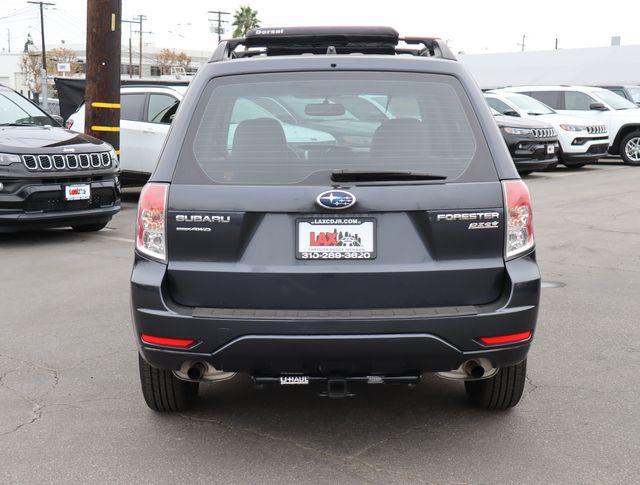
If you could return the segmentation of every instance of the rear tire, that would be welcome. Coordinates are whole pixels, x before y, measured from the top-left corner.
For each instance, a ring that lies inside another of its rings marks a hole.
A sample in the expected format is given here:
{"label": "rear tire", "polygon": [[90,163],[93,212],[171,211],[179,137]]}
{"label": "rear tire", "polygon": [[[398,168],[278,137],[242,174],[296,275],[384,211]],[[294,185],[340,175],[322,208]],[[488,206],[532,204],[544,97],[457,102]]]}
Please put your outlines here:
{"label": "rear tire", "polygon": [[145,361],[139,354],[139,371],[143,396],[148,407],[155,411],[162,412],[173,412],[184,411],[192,404],[198,393],[199,383],[195,382],[188,382],[178,379],[171,370],[159,369],[152,366]]}
{"label": "rear tire", "polygon": [[465,382],[465,387],[468,399],[477,407],[489,410],[504,410],[513,407],[518,404],[522,396],[525,384],[526,376],[526,359],[518,364],[500,369],[497,374],[490,378],[486,379]]}
{"label": "rear tire", "polygon": [[72,226],[72,229],[76,232],[95,232],[99,231],[103,229],[107,226],[108,222],[103,223],[91,224]]}
{"label": "rear tire", "polygon": [[640,131],[635,131],[624,137],[620,145],[619,152],[625,164],[632,166],[640,166]]}

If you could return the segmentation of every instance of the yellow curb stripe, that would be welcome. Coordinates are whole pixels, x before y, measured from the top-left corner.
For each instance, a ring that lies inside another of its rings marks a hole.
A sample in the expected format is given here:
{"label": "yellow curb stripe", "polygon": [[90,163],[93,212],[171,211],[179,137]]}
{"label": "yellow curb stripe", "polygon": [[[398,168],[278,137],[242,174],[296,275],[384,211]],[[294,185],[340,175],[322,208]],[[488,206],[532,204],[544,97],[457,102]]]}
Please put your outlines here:
{"label": "yellow curb stripe", "polygon": [[93,131],[106,132],[117,132],[121,131],[119,127],[101,126],[91,126],[91,130]]}
{"label": "yellow curb stripe", "polygon": [[118,103],[97,102],[92,102],[91,105],[93,107],[101,108],[120,109],[121,105]]}

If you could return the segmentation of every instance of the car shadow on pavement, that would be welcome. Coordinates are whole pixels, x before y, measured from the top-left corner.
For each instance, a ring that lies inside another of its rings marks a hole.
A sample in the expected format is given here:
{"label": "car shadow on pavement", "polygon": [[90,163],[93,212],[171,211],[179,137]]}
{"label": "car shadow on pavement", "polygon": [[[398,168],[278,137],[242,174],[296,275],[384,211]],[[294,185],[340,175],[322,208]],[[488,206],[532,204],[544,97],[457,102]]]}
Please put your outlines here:
{"label": "car shadow on pavement", "polygon": [[355,396],[346,398],[332,399],[317,396],[322,386],[255,387],[247,376],[241,375],[228,382],[201,386],[199,398],[192,409],[179,415],[183,418],[201,424],[198,429],[207,434],[220,427],[228,431],[238,432],[278,441],[286,441],[303,448],[346,459],[362,456],[383,443],[401,440],[407,434],[426,431],[435,440],[446,440],[451,426],[457,428],[470,425],[482,418],[497,420],[509,413],[502,412],[497,415],[474,409],[466,399],[463,383],[441,379],[434,375],[427,375],[415,388],[404,385],[372,385],[362,384],[349,387]]}

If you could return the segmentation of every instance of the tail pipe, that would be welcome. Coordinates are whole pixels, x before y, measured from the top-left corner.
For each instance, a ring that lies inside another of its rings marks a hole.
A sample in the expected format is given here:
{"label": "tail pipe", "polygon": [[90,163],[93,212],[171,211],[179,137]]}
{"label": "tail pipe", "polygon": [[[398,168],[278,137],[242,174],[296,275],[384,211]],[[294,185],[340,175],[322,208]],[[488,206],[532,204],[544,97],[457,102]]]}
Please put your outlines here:
{"label": "tail pipe", "polygon": [[437,373],[439,376],[447,379],[460,380],[471,380],[486,379],[495,375],[499,369],[493,366],[490,360],[483,358],[479,358],[475,359],[470,359],[464,362],[456,369],[450,371]]}

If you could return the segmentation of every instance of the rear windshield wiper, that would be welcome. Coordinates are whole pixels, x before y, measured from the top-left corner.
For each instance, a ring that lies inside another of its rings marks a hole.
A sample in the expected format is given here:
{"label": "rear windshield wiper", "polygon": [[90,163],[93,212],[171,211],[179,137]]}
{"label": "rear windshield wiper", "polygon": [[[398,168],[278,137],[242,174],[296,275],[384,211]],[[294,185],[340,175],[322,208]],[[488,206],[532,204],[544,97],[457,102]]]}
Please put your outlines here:
{"label": "rear windshield wiper", "polygon": [[398,171],[369,171],[347,170],[340,170],[331,173],[331,180],[335,182],[358,182],[397,181],[414,181],[445,180],[447,177],[443,175],[420,172]]}

